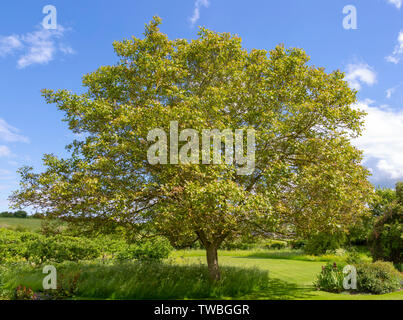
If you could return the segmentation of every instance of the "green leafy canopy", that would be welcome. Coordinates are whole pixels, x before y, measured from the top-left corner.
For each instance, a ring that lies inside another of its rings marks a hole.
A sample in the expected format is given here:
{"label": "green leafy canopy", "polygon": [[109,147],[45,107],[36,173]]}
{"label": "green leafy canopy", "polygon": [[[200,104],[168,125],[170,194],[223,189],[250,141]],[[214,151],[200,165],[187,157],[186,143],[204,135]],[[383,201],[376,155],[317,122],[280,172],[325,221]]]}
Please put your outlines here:
{"label": "green leafy canopy", "polygon": [[[63,113],[70,129],[80,137],[67,146],[72,156],[63,160],[53,155],[44,155],[45,172],[37,173],[27,167],[20,170],[22,178],[20,188],[11,198],[15,206],[33,206],[53,216],[66,217],[102,217],[101,222],[117,221],[123,225],[147,226],[171,238],[196,237],[206,246],[219,246],[224,239],[247,233],[269,232],[279,235],[302,235],[323,231],[342,230],[364,212],[372,187],[367,181],[368,171],[361,166],[362,153],[351,145],[350,139],[361,134],[364,113],[352,107],[357,97],[343,79],[345,75],[338,71],[327,73],[322,69],[308,64],[309,58],[302,49],[279,46],[270,51],[254,49],[250,51],[244,49],[238,36],[201,28],[196,39],[189,41],[182,39],[171,40],[159,30],[160,19],[156,16],[145,28],[144,37],[114,42],[113,47],[120,60],[114,65],[101,67],[83,77],[84,94],[77,94],[64,90],[42,90],[47,103],[56,104]],[[236,174],[236,165],[207,165],[201,164],[175,165],[150,165],[147,160],[147,133],[154,128],[161,128],[168,132],[170,121],[178,121],[180,129],[250,129],[255,129],[256,161],[254,173],[244,177]]]}

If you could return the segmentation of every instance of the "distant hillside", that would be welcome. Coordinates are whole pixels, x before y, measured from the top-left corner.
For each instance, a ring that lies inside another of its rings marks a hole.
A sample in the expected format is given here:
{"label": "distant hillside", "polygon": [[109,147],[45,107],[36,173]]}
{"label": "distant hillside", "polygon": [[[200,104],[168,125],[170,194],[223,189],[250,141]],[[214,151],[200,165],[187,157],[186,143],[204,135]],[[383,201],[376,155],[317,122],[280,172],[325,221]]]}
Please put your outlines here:
{"label": "distant hillside", "polygon": [[32,231],[34,232],[39,230],[41,224],[41,220],[36,218],[18,218],[0,217],[0,228],[6,228],[17,229],[15,228],[23,229],[27,229],[27,231]]}

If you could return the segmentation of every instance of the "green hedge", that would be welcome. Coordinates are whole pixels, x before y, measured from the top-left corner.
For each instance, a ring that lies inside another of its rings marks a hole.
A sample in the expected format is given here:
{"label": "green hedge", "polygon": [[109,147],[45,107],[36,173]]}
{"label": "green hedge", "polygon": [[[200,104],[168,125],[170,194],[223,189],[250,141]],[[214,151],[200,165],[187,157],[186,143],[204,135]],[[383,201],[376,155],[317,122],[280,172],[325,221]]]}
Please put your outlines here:
{"label": "green hedge", "polygon": [[330,251],[334,251],[342,247],[346,242],[346,235],[343,233],[337,233],[333,234],[327,233],[320,233],[310,237],[306,242],[303,248],[304,252],[308,254],[317,255],[325,254]]}
{"label": "green hedge", "polygon": [[0,263],[8,262],[27,261],[41,264],[48,261],[55,262],[89,260],[97,258],[101,258],[125,260],[161,260],[169,256],[172,248],[167,240],[160,238],[140,241],[132,244],[128,244],[122,240],[106,237],[102,237],[95,239],[57,235],[47,237],[39,234],[27,232],[17,232],[5,229],[0,229]]}
{"label": "green hedge", "polygon": [[159,261],[168,257],[173,248],[168,240],[161,238],[155,238],[143,242],[129,245],[126,246],[123,250],[119,251],[116,258],[119,260],[152,260]]}

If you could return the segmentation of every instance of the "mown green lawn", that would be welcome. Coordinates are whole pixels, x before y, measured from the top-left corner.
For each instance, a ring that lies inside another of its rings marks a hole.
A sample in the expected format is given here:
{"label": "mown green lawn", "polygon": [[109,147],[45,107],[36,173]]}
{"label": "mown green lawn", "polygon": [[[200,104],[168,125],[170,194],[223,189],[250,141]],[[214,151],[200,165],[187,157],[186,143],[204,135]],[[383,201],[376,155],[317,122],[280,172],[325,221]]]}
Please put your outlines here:
{"label": "mown green lawn", "polygon": [[0,228],[4,227],[5,228],[10,228],[15,229],[19,227],[26,229],[28,231],[34,232],[40,229],[41,221],[40,219],[30,218],[10,218],[0,217]]}
{"label": "mown green lawn", "polygon": [[[403,291],[396,292],[382,295],[352,294],[346,293],[336,294],[319,291],[314,288],[312,284],[317,275],[326,261],[307,261],[310,257],[288,255],[285,253],[283,259],[281,252],[278,253],[266,254],[262,252],[255,253],[252,251],[221,251],[219,254],[219,261],[220,265],[247,267],[256,267],[262,269],[269,270],[270,281],[269,288],[262,292],[258,292],[241,297],[237,297],[237,299],[267,299],[278,300],[278,299],[317,300],[403,300]],[[197,263],[205,264],[205,253],[201,250],[181,250],[174,252],[173,257],[178,264]],[[323,258],[321,259],[325,260],[329,259]]]}

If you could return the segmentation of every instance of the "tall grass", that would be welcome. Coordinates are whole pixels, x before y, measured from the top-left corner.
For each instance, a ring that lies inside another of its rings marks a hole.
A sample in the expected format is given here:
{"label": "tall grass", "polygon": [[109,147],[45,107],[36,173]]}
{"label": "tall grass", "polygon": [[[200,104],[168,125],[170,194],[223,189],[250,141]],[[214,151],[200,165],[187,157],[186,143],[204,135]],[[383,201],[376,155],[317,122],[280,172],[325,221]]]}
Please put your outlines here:
{"label": "tall grass", "polygon": [[[192,265],[180,266],[169,263],[145,262],[126,262],[115,264],[89,263],[64,263],[56,266],[58,271],[58,277],[67,287],[67,291],[73,292],[76,297],[92,299],[198,299],[234,297],[239,296],[266,288],[268,284],[268,272],[253,268],[221,267],[222,279],[215,283],[209,280],[208,272],[205,265]],[[18,286],[26,286],[37,292],[42,290],[42,280],[44,276],[41,269],[30,269],[24,268],[14,269],[13,274],[6,278],[6,287],[10,292]],[[71,289],[74,277],[78,279]]]}

